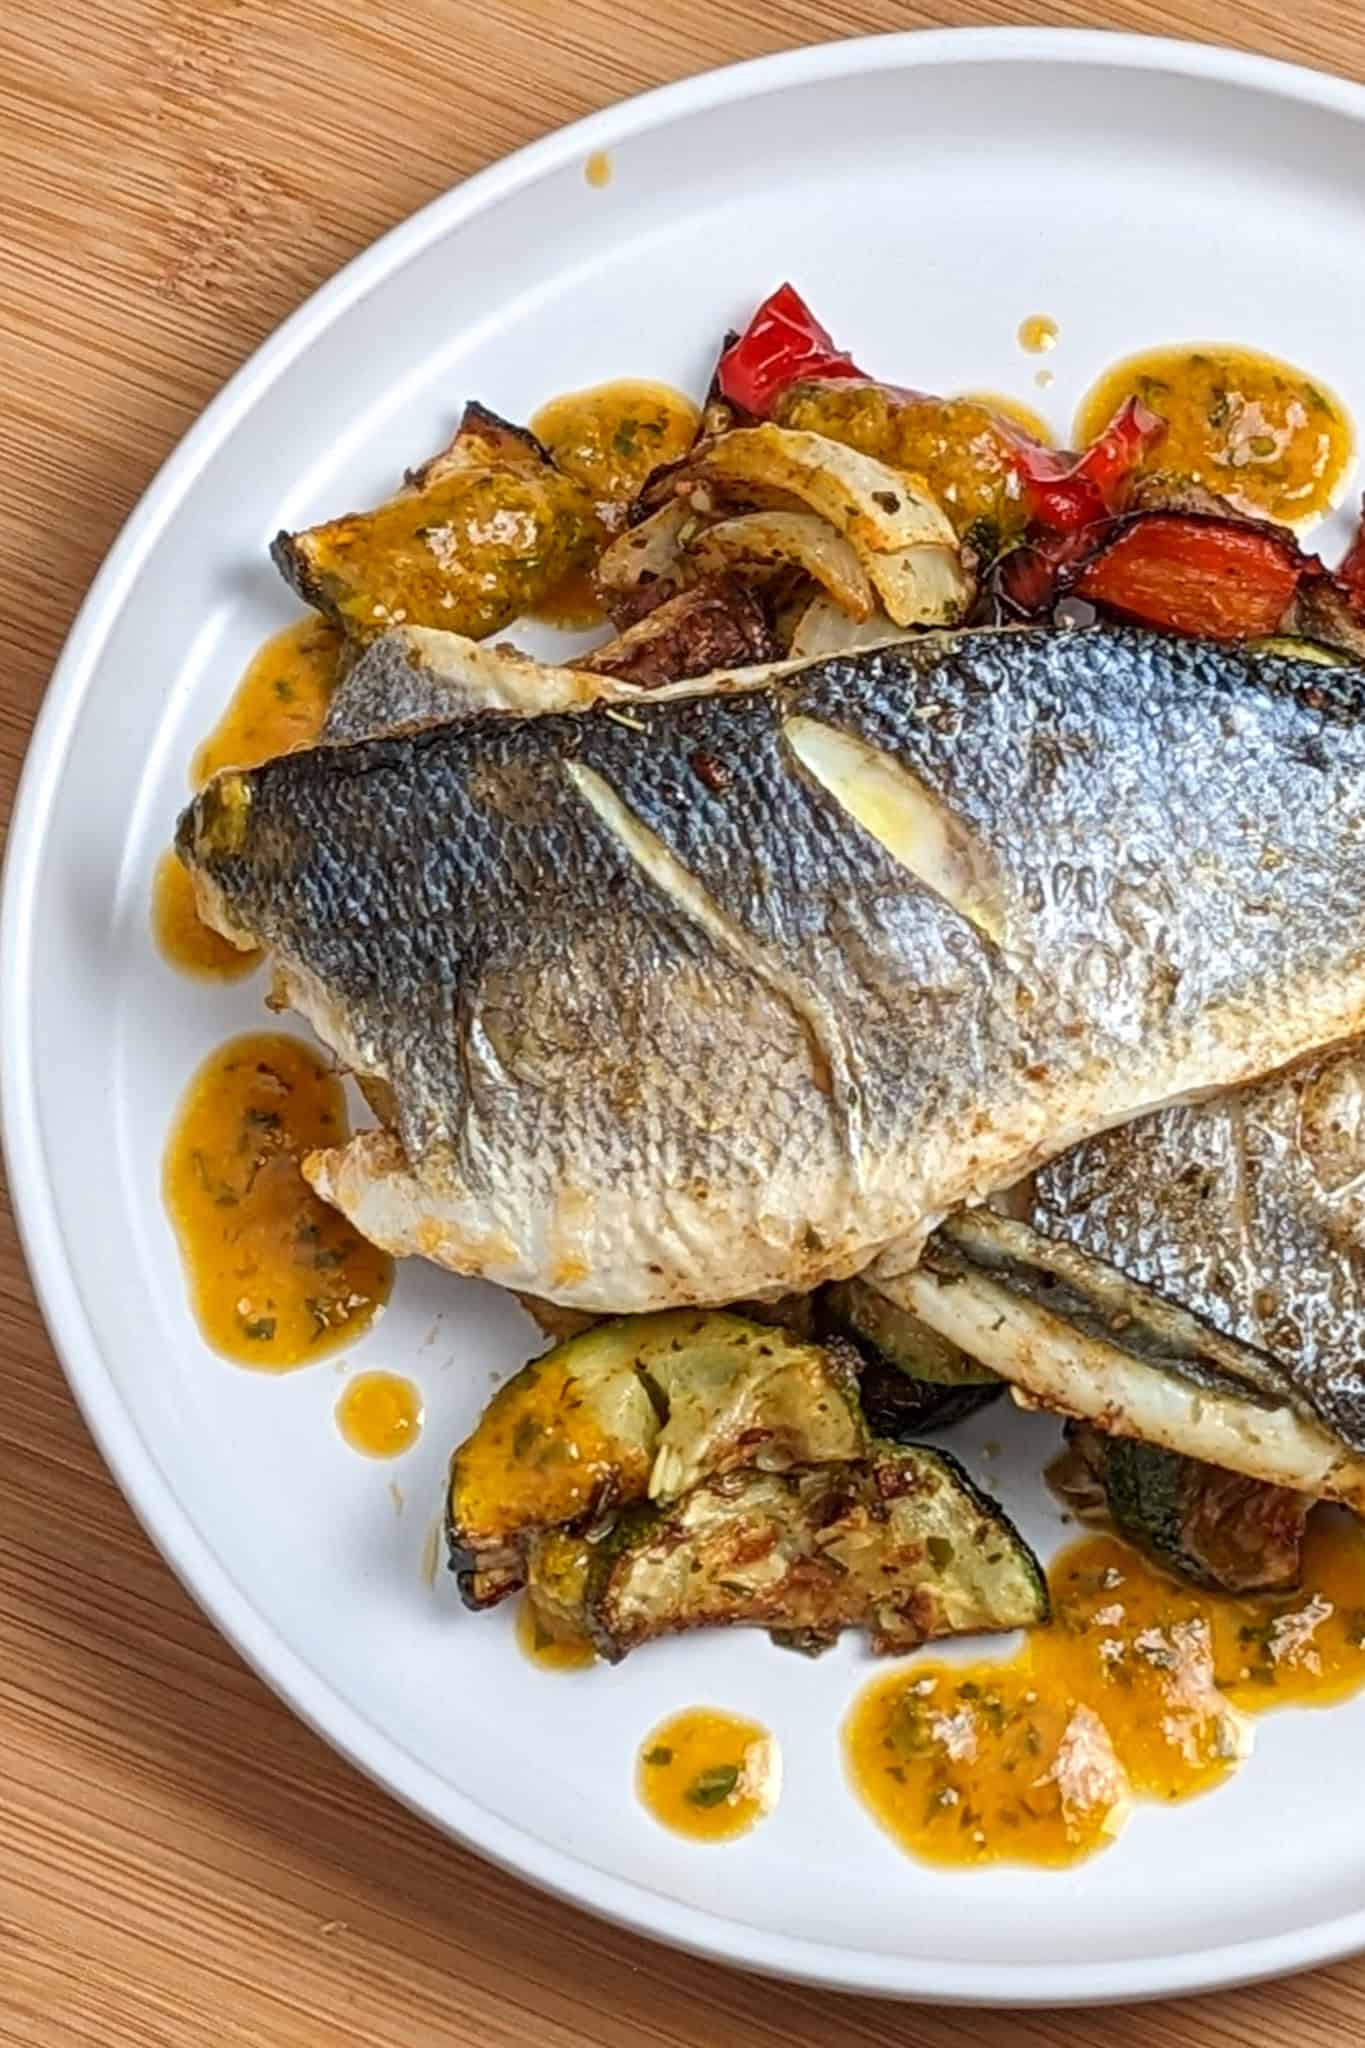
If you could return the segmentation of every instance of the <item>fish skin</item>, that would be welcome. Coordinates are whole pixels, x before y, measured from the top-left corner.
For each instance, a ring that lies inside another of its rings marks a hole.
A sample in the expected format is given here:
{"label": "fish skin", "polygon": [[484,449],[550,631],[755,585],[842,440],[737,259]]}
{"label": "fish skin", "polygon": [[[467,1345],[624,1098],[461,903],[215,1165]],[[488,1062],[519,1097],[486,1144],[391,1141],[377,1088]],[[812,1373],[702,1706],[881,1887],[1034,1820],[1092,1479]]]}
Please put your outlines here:
{"label": "fish skin", "polygon": [[[610,673],[538,662],[512,646],[476,641],[452,632],[420,627],[395,628],[373,640],[351,665],[331,698],[321,736],[324,741],[342,743],[453,721],[485,711],[526,717],[582,710],[597,704],[630,705],[640,700],[643,686]],[[654,701],[669,701],[680,696],[745,691],[786,676],[804,663],[772,661],[651,686],[649,694]]]}
{"label": "fish skin", "polygon": [[1034,1179],[1020,1213],[1036,1230],[1074,1244],[1202,1317],[1214,1328],[1267,1354],[1283,1371],[1298,1398],[1343,1442],[1365,1453],[1365,1045],[1344,1047],[1212,1100],[1176,1106],[1095,1138],[1047,1165]]}
{"label": "fish skin", "polygon": [[[272,949],[288,996],[347,1064],[393,1087],[397,1126],[312,1159],[313,1183],[377,1242],[582,1309],[622,1312],[798,1291],[870,1264],[907,1267],[944,1213],[1005,1187],[1067,1147],[1165,1102],[1251,1079],[1365,1026],[1365,676],[1133,631],[950,633],[810,666],[776,687],[573,716],[486,718],[290,755],[208,786],[182,816],[177,842],[211,924]],[[794,761],[781,728],[794,714],[851,733],[900,762],[974,836],[995,879],[999,944],[924,886]],[[713,919],[661,888],[584,798],[596,776],[710,896]]]}

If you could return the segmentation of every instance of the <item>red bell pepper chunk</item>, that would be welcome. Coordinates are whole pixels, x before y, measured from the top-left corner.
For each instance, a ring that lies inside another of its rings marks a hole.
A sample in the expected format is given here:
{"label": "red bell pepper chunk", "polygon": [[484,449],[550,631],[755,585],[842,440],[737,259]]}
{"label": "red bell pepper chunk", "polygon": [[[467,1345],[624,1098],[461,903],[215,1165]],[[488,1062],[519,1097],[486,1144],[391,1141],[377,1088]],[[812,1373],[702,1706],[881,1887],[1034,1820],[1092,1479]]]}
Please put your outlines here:
{"label": "red bell pepper chunk", "polygon": [[1138,518],[1085,566],[1072,588],[1079,594],[1131,620],[1153,628],[1223,640],[1251,639],[1275,632],[1286,612],[1306,564],[1293,544],[1246,524],[1188,515],[1155,513]]}
{"label": "red bell pepper chunk", "polygon": [[1166,432],[1166,422],[1135,396],[1126,402],[1101,435],[1078,458],[1023,441],[1018,447],[1017,462],[1031,516],[1039,524],[1054,531],[1073,532],[1102,521],[1117,509],[1122,490],[1144,453]]}
{"label": "red bell pepper chunk", "polygon": [[832,339],[790,283],[785,283],[758,307],[743,335],[722,354],[716,375],[721,395],[749,413],[765,418],[779,392],[800,378],[865,378],[848,353],[836,350]]}
{"label": "red bell pepper chunk", "polygon": [[1072,567],[1094,547],[1093,536],[1081,530],[1069,533],[1051,532],[1032,527],[1022,543],[1003,554],[993,571],[996,590],[1007,609],[1024,617],[1038,617],[1064,593]]}

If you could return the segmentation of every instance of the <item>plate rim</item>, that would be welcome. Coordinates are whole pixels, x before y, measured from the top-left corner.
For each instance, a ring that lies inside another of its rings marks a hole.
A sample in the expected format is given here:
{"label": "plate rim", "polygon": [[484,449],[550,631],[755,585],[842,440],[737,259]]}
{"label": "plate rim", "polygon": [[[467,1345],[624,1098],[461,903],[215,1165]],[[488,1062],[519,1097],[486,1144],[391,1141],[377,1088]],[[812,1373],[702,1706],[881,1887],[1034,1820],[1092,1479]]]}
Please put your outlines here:
{"label": "plate rim", "polygon": [[97,1335],[83,1308],[61,1231],[31,1086],[34,909],[52,805],[77,717],[95,681],[100,652],[148,555],[190,489],[260,395],[336,321],[410,259],[525,184],[648,130],[721,105],[874,70],[971,63],[1101,64],[1122,70],[1165,71],[1320,107],[1365,123],[1365,86],[1324,71],[1214,44],[1114,31],[1052,27],[974,27],[896,32],[807,45],[707,71],[636,95],[539,138],[448,189],[379,237],[312,293],[237,369],[159,467],[107,553],[68,631],[31,732],[11,817],[0,889],[0,1131],[18,1235],[41,1314],[77,1406],[123,1496],[158,1552],[211,1622],[270,1689],[329,1746],[425,1821],[520,1879],[630,1931],[719,1962],[822,1988],[953,2004],[1030,2006],[1148,1999],[1230,1987],[1330,1962],[1365,1948],[1365,1909],[1274,1935],[1152,1957],[1097,1963],[976,1963],[866,1951],[776,1934],[674,1901],[639,1881],[607,1874],[490,1813],[409,1754],[398,1739],[347,1702],[255,1608],[182,1507],[108,1374]]}

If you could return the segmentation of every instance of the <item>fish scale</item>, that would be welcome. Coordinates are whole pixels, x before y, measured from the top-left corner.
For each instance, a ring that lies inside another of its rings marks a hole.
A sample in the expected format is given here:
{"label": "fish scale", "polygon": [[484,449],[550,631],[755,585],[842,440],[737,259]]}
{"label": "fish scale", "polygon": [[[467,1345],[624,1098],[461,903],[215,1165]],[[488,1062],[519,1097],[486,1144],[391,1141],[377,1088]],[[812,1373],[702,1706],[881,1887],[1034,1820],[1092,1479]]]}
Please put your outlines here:
{"label": "fish scale", "polygon": [[[858,1269],[892,1245],[907,1266],[939,1216],[1015,1181],[1051,1154],[1172,1098],[1249,1079],[1358,1030],[1365,1019],[1365,746],[1363,677],[1186,640],[1103,629],[947,633],[810,666],[774,685],[633,707],[626,721],[601,711],[525,720],[491,716],[306,751],[216,780],[185,812],[177,838],[208,920],[233,937],[268,944],[289,997],[340,1056],[394,1091],[395,1127],[310,1162],[314,1183],[376,1241],[581,1308],[622,1311],[794,1291]],[[931,848],[940,825],[979,865],[994,924],[957,896]],[[877,804],[857,781],[865,754]]]}

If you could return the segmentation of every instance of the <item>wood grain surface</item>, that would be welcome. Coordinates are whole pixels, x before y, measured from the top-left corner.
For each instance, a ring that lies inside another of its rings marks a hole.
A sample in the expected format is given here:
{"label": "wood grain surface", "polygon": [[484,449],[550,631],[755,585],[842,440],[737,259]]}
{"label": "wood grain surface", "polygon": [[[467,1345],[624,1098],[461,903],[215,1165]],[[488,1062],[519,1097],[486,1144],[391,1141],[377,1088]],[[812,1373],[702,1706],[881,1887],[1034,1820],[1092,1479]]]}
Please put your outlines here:
{"label": "wood grain surface", "polygon": [[[1006,2016],[896,2007],[770,1985],[660,1950],[553,1903],[448,1845],[356,1775],[285,1711],[218,1638],[152,1551],[94,1452],[50,1351],[6,1212],[0,1241],[0,2042],[43,2048],[196,2048],[202,2043],[395,2048],[783,2048],[1111,2043],[1174,2046],[1365,2042],[1365,1962],[1255,1990],[1128,2011]],[[265,0],[6,0],[0,21],[0,822],[6,822],[29,726],[79,597],[150,475],[225,377],[307,293],[378,233],[462,176],[550,128],[650,84],[775,48],[869,30],[1025,20],[1204,35],[1365,78],[1365,17],[1357,0],[1251,0],[1234,11],[1209,0],[1002,0],[817,0],[576,0],[386,0],[325,17]]]}

